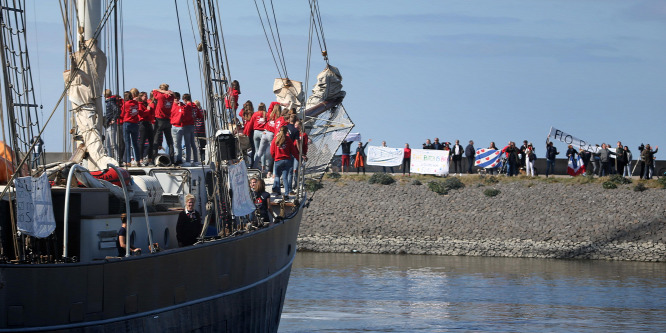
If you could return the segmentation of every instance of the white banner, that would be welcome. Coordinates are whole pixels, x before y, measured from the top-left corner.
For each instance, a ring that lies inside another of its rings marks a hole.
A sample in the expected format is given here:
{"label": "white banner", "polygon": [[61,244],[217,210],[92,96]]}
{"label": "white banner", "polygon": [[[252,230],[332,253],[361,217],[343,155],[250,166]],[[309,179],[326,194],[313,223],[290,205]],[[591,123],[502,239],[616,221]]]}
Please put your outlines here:
{"label": "white banner", "polygon": [[559,141],[568,145],[570,144],[577,149],[577,150],[581,148],[587,151],[595,153],[600,149],[595,145],[583,140],[577,138],[572,135],[557,129],[553,127],[551,127],[548,137],[551,141]]}
{"label": "white banner", "polygon": [[332,138],[339,141],[361,141],[361,134],[359,133],[348,133],[345,137],[344,135],[344,131],[338,131],[333,133]]}
{"label": "white banner", "polygon": [[25,177],[15,178],[17,210],[17,222],[18,230],[26,234],[39,238],[43,238],[47,237],[55,230],[56,226],[53,209],[50,187],[46,173],[39,178]]}
{"label": "white banner", "polygon": [[242,216],[247,215],[255,211],[256,207],[250,196],[249,190],[249,184],[247,176],[246,162],[242,161],[235,165],[230,165],[228,169],[229,171],[229,180],[232,191],[232,211],[235,216]]}
{"label": "white banner", "polygon": [[411,161],[410,166],[410,171],[413,173],[425,174],[448,175],[449,171],[449,151],[442,150],[420,149],[412,149]]}
{"label": "white banner", "polygon": [[389,166],[389,167],[401,165],[404,157],[404,148],[394,148],[374,146],[369,146],[367,156],[367,165],[384,166]]}

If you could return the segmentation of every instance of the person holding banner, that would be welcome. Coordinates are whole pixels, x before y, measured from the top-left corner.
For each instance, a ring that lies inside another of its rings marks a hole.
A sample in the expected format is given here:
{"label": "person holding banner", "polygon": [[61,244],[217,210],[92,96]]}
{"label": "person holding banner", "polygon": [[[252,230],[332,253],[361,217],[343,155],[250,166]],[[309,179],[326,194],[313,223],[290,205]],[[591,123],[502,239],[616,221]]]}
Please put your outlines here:
{"label": "person holding banner", "polygon": [[345,166],[349,167],[350,165],[350,157],[351,147],[352,141],[343,141],[341,144],[342,155],[341,156],[341,170],[343,175],[344,173]]}
{"label": "person holding banner", "polygon": [[[386,141],[382,141],[382,147],[386,148],[387,146]],[[385,172],[386,174],[386,167],[384,166],[382,166],[384,174]],[[392,166],[390,168],[391,173],[394,173],[394,170]]]}
{"label": "person holding banner", "polygon": [[365,145],[360,142],[358,144],[355,155],[355,160],[354,165],[358,174],[359,173],[359,169],[361,168],[363,169],[363,173],[365,176],[365,160],[364,160],[366,156],[365,153],[365,149],[368,144],[371,140],[372,139],[368,139],[368,140],[365,144]]}
{"label": "person holding banner", "polygon": [[555,147],[554,147],[552,142],[547,138],[546,157],[546,164],[547,162],[546,170],[545,174],[547,179],[549,172],[554,174],[554,170],[556,155],[560,154],[559,153]]}
{"label": "person holding banner", "polygon": [[411,175],[411,171],[410,167],[411,159],[411,150],[408,143],[405,144],[404,152],[404,156],[402,166],[403,175],[404,177],[406,170],[408,174],[410,177]]}
{"label": "person holding banner", "polygon": [[657,148],[653,151],[651,148],[650,144],[646,144],[641,154],[642,159],[645,164],[645,170],[644,179],[651,179],[654,172],[654,156],[658,151],[658,146],[655,147]]}

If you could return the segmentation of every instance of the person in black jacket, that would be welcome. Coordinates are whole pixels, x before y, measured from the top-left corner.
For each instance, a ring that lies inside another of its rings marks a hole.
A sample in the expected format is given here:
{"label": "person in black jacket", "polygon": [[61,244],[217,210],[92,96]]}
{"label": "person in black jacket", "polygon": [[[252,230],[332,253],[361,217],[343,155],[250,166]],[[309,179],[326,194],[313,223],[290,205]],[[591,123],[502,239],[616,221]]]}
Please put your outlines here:
{"label": "person in black jacket", "polygon": [[474,164],[475,160],[475,152],[474,143],[471,139],[465,149],[465,154],[468,161],[468,168],[467,170],[468,174],[472,174],[472,168]]}
{"label": "person in black jacket", "polygon": [[368,144],[371,140],[370,138],[364,145],[360,141],[356,150],[354,161],[354,166],[356,169],[358,175],[360,169],[362,168],[364,176],[365,174],[365,160],[366,156],[364,150]]}
{"label": "person in black jacket", "polygon": [[462,169],[462,156],[464,152],[464,151],[463,147],[459,144],[459,140],[456,140],[455,143],[451,149],[452,160],[454,168],[454,174],[457,173],[462,176],[463,167]]}
{"label": "person in black jacket", "polygon": [[193,194],[189,194],[185,196],[185,209],[179,213],[176,228],[176,235],[179,247],[193,245],[197,240],[201,233],[203,225],[200,213],[194,210],[194,206],[196,200]]}
{"label": "person in black jacket", "polygon": [[554,174],[554,169],[555,161],[556,157],[559,153],[555,147],[554,147],[552,142],[550,142],[548,138],[547,140],[546,155],[546,161],[547,165],[545,174],[547,178],[549,174],[549,171]]}

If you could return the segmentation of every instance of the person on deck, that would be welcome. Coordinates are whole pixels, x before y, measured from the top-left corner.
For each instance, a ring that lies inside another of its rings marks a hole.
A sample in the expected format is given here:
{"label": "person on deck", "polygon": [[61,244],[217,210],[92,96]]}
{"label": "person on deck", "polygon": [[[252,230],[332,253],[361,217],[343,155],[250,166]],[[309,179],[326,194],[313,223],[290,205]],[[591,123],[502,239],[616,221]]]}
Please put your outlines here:
{"label": "person on deck", "polygon": [[105,103],[104,126],[106,130],[105,141],[105,145],[108,155],[120,162],[122,161],[122,157],[119,156],[118,135],[118,120],[120,116],[122,107],[122,99],[115,95],[114,96],[109,88],[104,91]]}
{"label": "person on deck", "polygon": [[171,129],[171,135],[174,140],[174,152],[175,160],[172,160],[174,165],[180,165],[183,163],[182,156],[182,151],[184,135],[183,127],[185,118],[188,118],[188,112],[191,116],[191,112],[188,106],[180,102],[180,93],[174,91],[174,100],[172,106],[170,117]]}
{"label": "person on deck", "polygon": [[197,241],[202,231],[202,219],[200,213],[195,210],[194,207],[196,200],[195,196],[191,194],[187,194],[185,197],[185,208],[179,214],[176,226],[176,235],[179,247],[182,247],[192,245]]}
{"label": "person on deck", "polygon": [[291,193],[291,185],[289,181],[288,173],[292,165],[293,159],[299,157],[298,149],[294,142],[288,136],[288,131],[286,126],[281,126],[271,144],[270,152],[275,162],[275,177],[272,192],[276,194],[280,194],[281,180],[284,184],[285,194]]}
{"label": "person on deck", "polygon": [[263,222],[270,222],[268,207],[270,198],[270,194],[265,191],[265,183],[262,178],[252,178],[250,181],[251,188],[254,192],[255,204],[257,208],[260,217]]}
{"label": "person on deck", "polygon": [[350,166],[350,159],[351,145],[354,141],[346,141],[346,140],[341,143],[341,149],[342,153],[341,158],[341,168],[342,174],[344,174],[345,166],[348,167]]}
{"label": "person on deck", "polygon": [[186,150],[186,166],[194,165],[194,166],[198,165],[198,153],[196,145],[194,133],[195,131],[195,119],[203,118],[201,112],[194,102],[192,102],[190,94],[183,94],[183,107],[184,113],[181,121],[183,128],[183,133]]}
{"label": "person on deck", "polygon": [[[146,159],[143,164],[148,165],[153,164],[153,141],[154,135],[153,131],[154,113],[154,109],[148,102],[148,97],[146,92],[140,92],[138,100],[141,106],[139,116],[139,154],[141,159]],[[146,142],[148,146],[146,148]]]}
{"label": "person on deck", "polygon": [[[249,121],[244,128],[244,134],[253,141],[254,147],[256,148],[256,152],[254,155],[254,159],[252,165],[249,167],[256,168],[262,162],[263,152],[260,148],[261,144],[261,140],[267,121],[267,115],[266,106],[264,103],[260,103],[258,107],[256,112],[252,115]],[[261,171],[266,167],[263,163],[261,166]]]}
{"label": "person on deck", "polygon": [[262,162],[262,174],[267,176],[267,178],[272,178],[273,174],[273,160],[270,151],[270,147],[275,134],[279,128],[275,127],[282,125],[276,121],[281,118],[281,114],[282,110],[281,106],[277,101],[270,104],[267,116],[267,121],[264,127],[264,131],[262,133],[261,140],[259,145],[258,154],[260,154],[259,160]]}
{"label": "person on deck", "polygon": [[[127,247],[127,214],[122,212],[121,217],[121,228],[118,230],[116,242],[116,247],[118,251],[118,256],[123,258],[126,254],[127,250],[126,245]],[[142,248],[137,248],[130,245],[130,254],[140,254]]]}
{"label": "person on deck", "polygon": [[174,162],[174,151],[173,138],[171,134],[171,111],[174,100],[174,93],[169,90],[169,85],[165,83],[160,85],[159,89],[153,90],[153,96],[156,101],[155,112],[155,126],[153,142],[153,156],[157,157],[159,148],[161,147],[161,138],[163,134],[168,147],[168,149],[171,161]]}
{"label": "person on deck", "polygon": [[358,144],[355,155],[355,159],[354,165],[358,175],[360,169],[362,168],[364,176],[365,174],[365,158],[366,156],[364,150],[368,144],[371,140],[370,138],[364,145],[360,141]]}
{"label": "person on deck", "polygon": [[201,104],[199,100],[195,100],[194,103],[197,109],[197,114],[201,117],[195,118],[194,129],[194,135],[196,143],[198,144],[199,154],[201,162],[205,162],[205,148],[207,143],[205,123],[206,121],[206,112],[202,109]]}
{"label": "person on deck", "polygon": [[[136,96],[132,96],[132,92],[125,92],[123,107],[121,112],[121,116],[123,120],[123,128],[125,147],[124,165],[127,167],[130,166],[137,166],[141,158],[139,154],[138,138],[139,134],[139,114],[141,112],[141,106],[138,100],[138,90],[136,90]],[[134,155],[134,162],[131,161],[132,151]]]}
{"label": "person on deck", "polygon": [[231,110],[236,111],[238,107],[238,103],[239,95],[241,94],[240,85],[238,81],[237,80],[233,80],[230,87],[229,87],[227,95],[225,97],[225,108]]}
{"label": "person on deck", "polygon": [[[294,124],[295,127],[299,134],[297,143],[295,143],[299,149],[300,156],[303,163],[307,162],[307,155],[309,143],[309,139],[308,134],[303,131],[302,125],[302,121],[299,119],[297,119]],[[295,157],[292,169],[293,171],[292,184],[292,188],[295,188],[298,182],[298,173],[299,159]]]}

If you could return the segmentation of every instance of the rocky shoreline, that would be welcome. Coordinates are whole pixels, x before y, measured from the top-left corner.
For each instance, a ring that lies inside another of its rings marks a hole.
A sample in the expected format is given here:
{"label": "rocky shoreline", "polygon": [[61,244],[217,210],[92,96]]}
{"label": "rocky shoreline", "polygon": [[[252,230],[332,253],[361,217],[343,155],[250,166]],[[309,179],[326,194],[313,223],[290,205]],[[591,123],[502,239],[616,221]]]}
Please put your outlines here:
{"label": "rocky shoreline", "polygon": [[[301,225],[298,243],[300,251],[488,256],[649,261],[666,262],[666,190],[653,188],[640,192],[632,191],[635,184],[619,185],[617,189],[604,189],[600,183],[574,184],[556,180],[526,179],[488,184],[481,177],[465,178],[465,188],[450,191],[448,195],[440,195],[428,189],[427,185],[412,185],[411,179],[388,185],[369,184],[366,180],[323,180],[323,188],[314,193]],[[499,189],[501,194],[489,198],[483,194],[485,188]]]}

